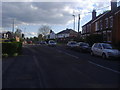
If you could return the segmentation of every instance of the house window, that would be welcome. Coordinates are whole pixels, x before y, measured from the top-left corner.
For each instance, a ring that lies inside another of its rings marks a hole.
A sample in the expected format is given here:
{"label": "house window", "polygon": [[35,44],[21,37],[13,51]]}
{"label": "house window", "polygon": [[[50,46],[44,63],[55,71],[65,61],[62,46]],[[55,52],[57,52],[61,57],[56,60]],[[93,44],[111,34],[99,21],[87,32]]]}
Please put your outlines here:
{"label": "house window", "polygon": [[89,24],[89,32],[91,32],[91,24]]}
{"label": "house window", "polygon": [[87,25],[87,29],[86,31],[88,34],[89,30],[89,25]]}
{"label": "house window", "polygon": [[111,16],[110,19],[110,27],[113,27],[113,16]]}
{"label": "house window", "polygon": [[102,30],[103,29],[102,20],[100,20],[100,30]]}
{"label": "house window", "polygon": [[87,30],[86,26],[84,26],[82,32],[83,34],[86,33],[86,28]]}
{"label": "house window", "polygon": [[99,29],[99,22],[97,22],[95,23],[96,27],[96,31],[100,30]]}
{"label": "house window", "polygon": [[84,26],[82,29],[82,33],[84,33]]}
{"label": "house window", "polygon": [[110,31],[107,35],[108,36],[107,39],[108,42],[111,42],[111,38],[112,36]]}
{"label": "house window", "polygon": [[95,24],[95,31],[97,31],[97,21]]}
{"label": "house window", "polygon": [[108,18],[105,19],[105,25],[107,29],[108,27]]}
{"label": "house window", "polygon": [[84,29],[85,27],[84,33],[86,33],[87,29],[85,25]]}

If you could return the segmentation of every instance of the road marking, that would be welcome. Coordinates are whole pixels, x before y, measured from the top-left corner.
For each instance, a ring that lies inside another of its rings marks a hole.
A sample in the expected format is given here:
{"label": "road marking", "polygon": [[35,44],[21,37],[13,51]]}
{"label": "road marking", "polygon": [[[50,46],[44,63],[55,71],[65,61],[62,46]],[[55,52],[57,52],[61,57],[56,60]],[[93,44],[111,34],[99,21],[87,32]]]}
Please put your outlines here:
{"label": "road marking", "polygon": [[40,74],[42,74],[40,66],[38,60],[34,54],[33,58],[37,67],[39,70],[37,73],[38,73],[38,75],[39,79],[38,77],[40,88],[44,88],[45,87],[43,82],[42,75]]}
{"label": "road marking", "polygon": [[79,57],[73,55],[68,53],[64,52],[65,54],[73,57],[77,59],[79,59]]}
{"label": "road marking", "polygon": [[105,67],[96,63],[89,61],[88,62],[90,63],[97,66],[111,71],[116,73],[120,74],[120,72],[107,67]]}
{"label": "road marking", "polygon": [[76,56],[68,53],[66,52],[60,51],[62,50],[57,50],[58,52],[63,53],[70,56],[75,58],[78,59],[80,58]]}
{"label": "road marking", "polygon": [[60,50],[56,50],[61,53],[63,52]]}

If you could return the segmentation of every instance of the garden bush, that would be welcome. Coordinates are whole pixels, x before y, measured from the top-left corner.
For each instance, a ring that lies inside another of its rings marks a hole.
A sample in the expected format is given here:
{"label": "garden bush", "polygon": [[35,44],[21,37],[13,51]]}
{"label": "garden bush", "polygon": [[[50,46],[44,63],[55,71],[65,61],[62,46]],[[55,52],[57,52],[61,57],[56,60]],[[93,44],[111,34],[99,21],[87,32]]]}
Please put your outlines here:
{"label": "garden bush", "polygon": [[85,41],[90,44],[91,47],[94,43],[98,43],[103,42],[103,40],[102,35],[94,34],[91,35],[86,37]]}
{"label": "garden bush", "polygon": [[3,42],[2,45],[2,54],[9,54],[7,55],[11,56],[15,53],[21,54],[22,47],[22,43],[20,42]]}

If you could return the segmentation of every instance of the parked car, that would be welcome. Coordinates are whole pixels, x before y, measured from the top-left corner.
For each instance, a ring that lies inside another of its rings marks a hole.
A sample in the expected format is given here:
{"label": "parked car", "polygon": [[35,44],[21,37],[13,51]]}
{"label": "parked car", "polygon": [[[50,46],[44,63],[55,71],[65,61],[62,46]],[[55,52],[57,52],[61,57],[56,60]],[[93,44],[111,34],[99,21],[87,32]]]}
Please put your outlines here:
{"label": "parked car", "polygon": [[43,45],[47,44],[46,41],[40,41],[40,44]]}
{"label": "parked car", "polygon": [[91,48],[89,44],[84,42],[80,42],[78,43],[79,47],[77,49],[78,51],[85,52],[90,52],[91,50]]}
{"label": "parked car", "polygon": [[27,44],[32,44],[34,42],[30,41],[27,41]]}
{"label": "parked car", "polygon": [[75,49],[75,48],[79,46],[76,41],[69,41],[67,44],[67,48]]}
{"label": "parked car", "polygon": [[53,40],[49,40],[51,41],[48,41],[48,46],[56,46],[57,43]]}
{"label": "parked car", "polygon": [[114,48],[110,45],[112,44],[102,43],[97,43],[93,44],[93,45],[91,49],[91,55],[95,55],[102,56],[102,58],[105,58],[103,59],[107,58],[116,57],[120,57],[120,51],[116,49],[112,49]]}

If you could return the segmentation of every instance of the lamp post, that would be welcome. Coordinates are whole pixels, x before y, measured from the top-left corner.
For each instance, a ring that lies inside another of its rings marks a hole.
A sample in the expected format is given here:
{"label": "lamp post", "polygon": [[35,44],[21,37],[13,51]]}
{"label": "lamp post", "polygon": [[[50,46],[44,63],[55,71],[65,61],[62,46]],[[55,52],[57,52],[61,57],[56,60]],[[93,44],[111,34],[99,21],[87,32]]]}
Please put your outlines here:
{"label": "lamp post", "polygon": [[12,30],[13,34],[14,32],[14,20],[13,18]]}
{"label": "lamp post", "polygon": [[14,39],[15,38],[14,31],[14,17],[12,20],[12,38]]}
{"label": "lamp post", "polygon": [[73,29],[74,31],[75,29],[75,15],[71,15],[74,17]]}
{"label": "lamp post", "polygon": [[79,37],[79,33],[80,25],[80,14],[78,14],[78,35]]}

